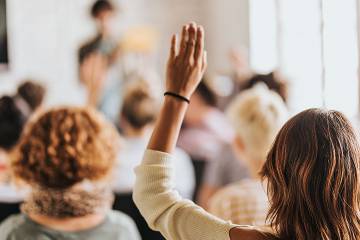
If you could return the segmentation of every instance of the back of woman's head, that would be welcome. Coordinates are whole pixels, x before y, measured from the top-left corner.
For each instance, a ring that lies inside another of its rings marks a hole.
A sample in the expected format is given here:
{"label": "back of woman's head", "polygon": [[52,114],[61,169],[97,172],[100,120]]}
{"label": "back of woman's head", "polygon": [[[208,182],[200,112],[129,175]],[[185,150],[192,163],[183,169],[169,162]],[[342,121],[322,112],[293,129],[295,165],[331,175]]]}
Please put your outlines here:
{"label": "back of woman's head", "polygon": [[263,84],[259,84],[254,87],[239,94],[230,104],[227,110],[227,115],[235,130],[237,135],[243,144],[248,155],[255,160],[265,161],[266,156],[277,133],[288,118],[288,112],[284,103],[278,94],[270,90]]}
{"label": "back of woman's head", "polygon": [[18,155],[13,163],[13,168],[16,176],[21,179],[33,185],[55,189],[64,189],[72,186],[84,180],[98,180],[108,175],[115,159],[117,149],[118,137],[116,130],[97,113],[93,110],[81,108],[60,108],[46,112],[35,119],[27,126],[20,141],[18,149]]}
{"label": "back of woman's head", "polygon": [[282,239],[291,239],[302,240],[315,239],[332,240],[336,239],[349,240],[355,240],[360,239],[359,199],[360,189],[360,165],[359,158],[360,150],[357,137],[351,125],[344,115],[336,111],[331,111],[315,109],[310,109],[297,115],[287,122],[279,133],[271,150],[262,171],[262,175],[268,181],[268,193],[271,206],[268,217],[278,236]]}
{"label": "back of woman's head", "polygon": [[137,80],[137,81],[128,86],[124,99],[121,113],[124,120],[132,127],[136,129],[140,129],[154,122],[158,113],[159,107],[157,99],[153,96],[152,96],[149,84],[145,81],[141,80]]}
{"label": "back of woman's head", "polygon": [[15,99],[9,96],[5,96],[0,99],[0,148],[8,150],[12,148],[18,141],[22,131],[27,118],[26,114],[21,111],[21,108],[18,107]]}

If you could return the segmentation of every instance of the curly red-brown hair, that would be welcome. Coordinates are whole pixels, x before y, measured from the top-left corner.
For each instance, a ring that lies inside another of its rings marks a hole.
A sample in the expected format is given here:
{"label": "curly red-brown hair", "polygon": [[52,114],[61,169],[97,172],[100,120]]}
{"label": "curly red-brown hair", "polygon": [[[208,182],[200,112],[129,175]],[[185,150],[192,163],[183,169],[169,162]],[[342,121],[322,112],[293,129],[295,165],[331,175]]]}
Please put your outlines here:
{"label": "curly red-brown hair", "polygon": [[114,127],[103,119],[98,113],[90,109],[71,107],[73,108],[64,108],[54,109],[44,113],[29,123],[25,130],[18,147],[18,153],[12,164],[15,176],[31,184],[35,184],[44,187],[58,189],[62,189],[70,187],[79,182],[86,179],[91,180],[98,180],[108,175],[114,163],[116,155],[119,139],[116,131]]}

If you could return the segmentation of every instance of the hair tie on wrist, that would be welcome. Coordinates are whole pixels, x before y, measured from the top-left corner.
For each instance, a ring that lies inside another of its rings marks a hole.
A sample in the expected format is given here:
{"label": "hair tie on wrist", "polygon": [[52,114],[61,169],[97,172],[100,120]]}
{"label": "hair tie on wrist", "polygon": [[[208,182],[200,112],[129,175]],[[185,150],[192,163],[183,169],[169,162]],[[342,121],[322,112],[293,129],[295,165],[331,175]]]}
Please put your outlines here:
{"label": "hair tie on wrist", "polygon": [[171,92],[166,92],[165,91],[164,96],[168,96],[166,95],[171,96],[177,98],[188,103],[189,105],[190,101],[188,98],[187,98],[178,94]]}

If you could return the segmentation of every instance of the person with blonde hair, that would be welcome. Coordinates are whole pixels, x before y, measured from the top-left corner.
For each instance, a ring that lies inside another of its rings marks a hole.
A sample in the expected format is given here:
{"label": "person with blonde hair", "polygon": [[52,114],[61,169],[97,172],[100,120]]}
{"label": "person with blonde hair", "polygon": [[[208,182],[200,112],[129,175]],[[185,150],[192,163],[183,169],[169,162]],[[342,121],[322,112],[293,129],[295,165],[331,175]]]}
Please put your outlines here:
{"label": "person with blonde hair", "polygon": [[230,184],[217,192],[209,201],[209,212],[225,220],[230,220],[234,223],[244,225],[265,225],[268,208],[269,207],[266,191],[262,185],[259,173],[266,159],[266,156],[277,133],[287,119],[288,113],[285,104],[278,94],[268,89],[266,85],[262,84],[258,84],[252,88],[241,93],[231,102],[227,110],[227,115],[236,131],[236,135],[234,143],[234,150],[242,161],[246,163],[250,171],[250,178],[246,179]]}
{"label": "person with blonde hair", "polygon": [[11,216],[0,225],[0,239],[10,239],[14,240],[27,239],[31,240],[46,239],[77,239],[136,240],[140,239],[135,225],[131,219],[122,213],[110,210],[113,201],[113,197],[109,182],[119,144],[119,137],[114,127],[106,121],[95,110],[71,107],[54,109],[40,114],[27,125],[21,138],[12,165],[12,169],[16,178],[22,180],[31,187],[31,193],[26,198],[21,207],[22,214]]}

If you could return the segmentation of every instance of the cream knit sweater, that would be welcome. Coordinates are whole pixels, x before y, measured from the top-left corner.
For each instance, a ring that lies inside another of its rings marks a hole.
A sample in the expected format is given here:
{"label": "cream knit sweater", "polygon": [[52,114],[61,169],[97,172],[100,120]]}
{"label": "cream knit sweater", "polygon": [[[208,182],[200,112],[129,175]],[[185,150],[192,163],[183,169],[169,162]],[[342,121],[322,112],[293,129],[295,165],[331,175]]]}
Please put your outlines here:
{"label": "cream knit sweater", "polygon": [[235,226],[228,222],[219,219],[211,215],[195,204],[191,201],[182,199],[177,192],[173,189],[171,163],[171,155],[166,153],[151,150],[147,150],[141,165],[137,167],[135,171],[137,176],[133,197],[137,206],[151,228],[160,232],[169,240],[229,240],[229,230]]}

